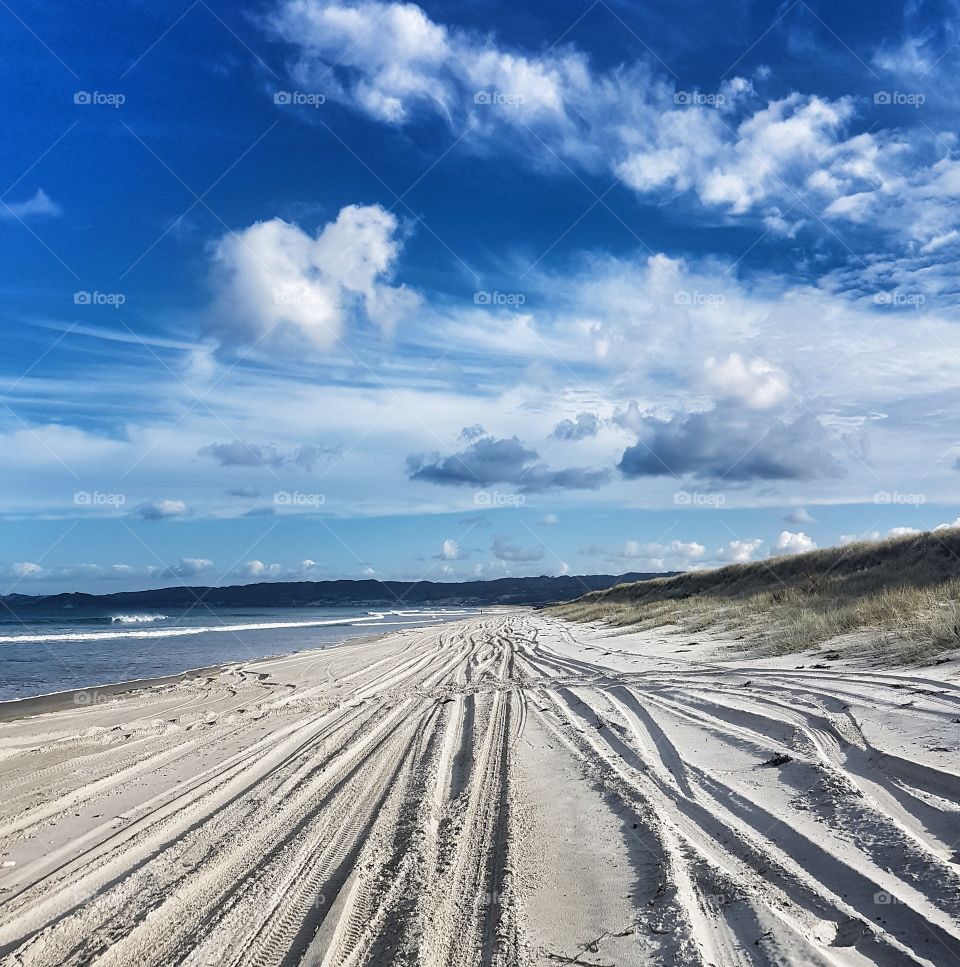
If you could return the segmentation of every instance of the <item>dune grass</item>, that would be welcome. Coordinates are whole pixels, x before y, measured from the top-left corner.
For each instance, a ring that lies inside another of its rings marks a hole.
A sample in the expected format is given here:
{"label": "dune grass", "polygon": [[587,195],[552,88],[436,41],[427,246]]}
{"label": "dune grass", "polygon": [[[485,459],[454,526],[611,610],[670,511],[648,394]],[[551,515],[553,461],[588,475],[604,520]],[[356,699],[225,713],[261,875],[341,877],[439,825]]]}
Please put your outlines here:
{"label": "dune grass", "polygon": [[744,649],[756,654],[777,655],[805,650],[827,642],[845,655],[871,656],[898,663],[924,663],[960,646],[960,529],[950,529],[874,542],[864,542],[762,561],[620,585],[605,591],[594,592],[550,610],[572,621],[603,621],[627,631],[669,625],[685,633],[708,631],[737,639]]}

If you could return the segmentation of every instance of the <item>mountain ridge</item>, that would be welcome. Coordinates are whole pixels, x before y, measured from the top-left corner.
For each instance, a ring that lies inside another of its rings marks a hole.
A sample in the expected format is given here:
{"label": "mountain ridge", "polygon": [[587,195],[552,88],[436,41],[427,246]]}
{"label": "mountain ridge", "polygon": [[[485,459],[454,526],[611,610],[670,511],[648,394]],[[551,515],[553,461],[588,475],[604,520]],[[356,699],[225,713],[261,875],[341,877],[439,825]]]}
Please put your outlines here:
{"label": "mountain ridge", "polygon": [[508,577],[482,581],[448,582],[347,579],[320,581],[274,582],[219,586],[182,586],[101,594],[66,592],[50,595],[13,594],[0,597],[0,607],[16,615],[44,613],[109,611],[120,608],[270,607],[416,606],[434,604],[490,605],[495,604],[541,604],[570,600],[592,591],[602,591],[623,583],[668,576],[668,572],[649,573],[629,572],[621,575],[604,575]]}

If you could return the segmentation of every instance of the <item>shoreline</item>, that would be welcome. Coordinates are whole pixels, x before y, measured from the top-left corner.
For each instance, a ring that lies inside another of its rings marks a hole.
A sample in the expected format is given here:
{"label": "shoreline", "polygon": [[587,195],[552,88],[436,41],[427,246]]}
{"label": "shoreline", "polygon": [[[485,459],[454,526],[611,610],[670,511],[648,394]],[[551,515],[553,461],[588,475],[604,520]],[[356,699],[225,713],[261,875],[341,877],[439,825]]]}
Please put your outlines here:
{"label": "shoreline", "polygon": [[[99,704],[104,696],[117,697],[141,690],[168,684],[179,684],[192,678],[220,674],[230,663],[219,665],[194,668],[164,676],[85,686],[20,698],[0,700],[0,722],[10,722],[26,717],[67,710],[71,708],[79,709]],[[77,701],[77,695],[87,694],[92,697],[87,701]]]}
{"label": "shoreline", "polygon": [[[371,643],[405,628],[421,629],[452,622],[448,617],[435,620],[402,622],[382,621],[368,625],[351,619],[324,627],[343,627],[345,631],[352,629],[360,629],[357,635],[346,634],[342,637],[308,648],[297,648],[273,652],[249,659],[228,659],[209,665],[192,666],[153,676],[79,685],[49,692],[0,699],[0,723],[15,721],[21,718],[98,704],[104,696],[117,697],[139,690],[175,684],[206,675],[216,675],[235,665],[252,665],[275,660],[310,651],[322,651],[330,647],[351,643]],[[87,701],[77,701],[76,695],[88,694],[92,697]],[[476,613],[462,615],[463,618],[477,617]]]}
{"label": "shoreline", "polygon": [[[73,709],[79,710],[101,704],[105,697],[114,698],[126,696],[138,691],[169,685],[176,685],[196,678],[216,676],[235,666],[256,665],[311,652],[319,652],[345,644],[371,644],[396,632],[384,631],[378,634],[351,636],[316,647],[274,653],[246,661],[227,661],[215,665],[194,667],[160,676],[89,685],[24,697],[0,700],[0,723],[7,723],[30,717]],[[92,696],[88,701],[77,701],[77,696],[84,694]]]}

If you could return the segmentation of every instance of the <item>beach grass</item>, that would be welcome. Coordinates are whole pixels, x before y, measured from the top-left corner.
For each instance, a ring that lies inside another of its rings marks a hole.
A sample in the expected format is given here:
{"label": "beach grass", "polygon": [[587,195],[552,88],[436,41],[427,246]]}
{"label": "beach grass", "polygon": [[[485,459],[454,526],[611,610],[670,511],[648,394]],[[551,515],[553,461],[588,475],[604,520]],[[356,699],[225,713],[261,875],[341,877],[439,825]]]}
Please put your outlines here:
{"label": "beach grass", "polygon": [[733,639],[751,654],[774,656],[805,650],[829,642],[846,655],[871,656],[899,663],[926,663],[960,646],[960,527],[870,542],[858,542],[839,547],[614,586],[550,608],[553,613],[574,621],[602,621],[628,631],[668,626],[685,633],[707,632]]}

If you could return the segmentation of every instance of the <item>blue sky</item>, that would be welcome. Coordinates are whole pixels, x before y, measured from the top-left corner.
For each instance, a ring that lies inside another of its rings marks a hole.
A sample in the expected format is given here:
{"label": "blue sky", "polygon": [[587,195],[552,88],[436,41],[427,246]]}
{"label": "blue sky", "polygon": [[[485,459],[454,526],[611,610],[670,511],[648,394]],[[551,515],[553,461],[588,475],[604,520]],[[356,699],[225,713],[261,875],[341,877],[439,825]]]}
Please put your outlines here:
{"label": "blue sky", "polygon": [[313,0],[99,4],[96,11],[20,0],[0,9],[5,150],[0,158],[0,223],[5,349],[0,362],[0,424],[6,464],[0,501],[0,573],[5,591],[116,590],[165,584],[366,576],[438,579],[703,567],[953,523],[958,512],[957,266],[960,165],[956,157],[960,16],[954,3],[880,3],[866,11],[821,3],[701,3],[407,4]]}

